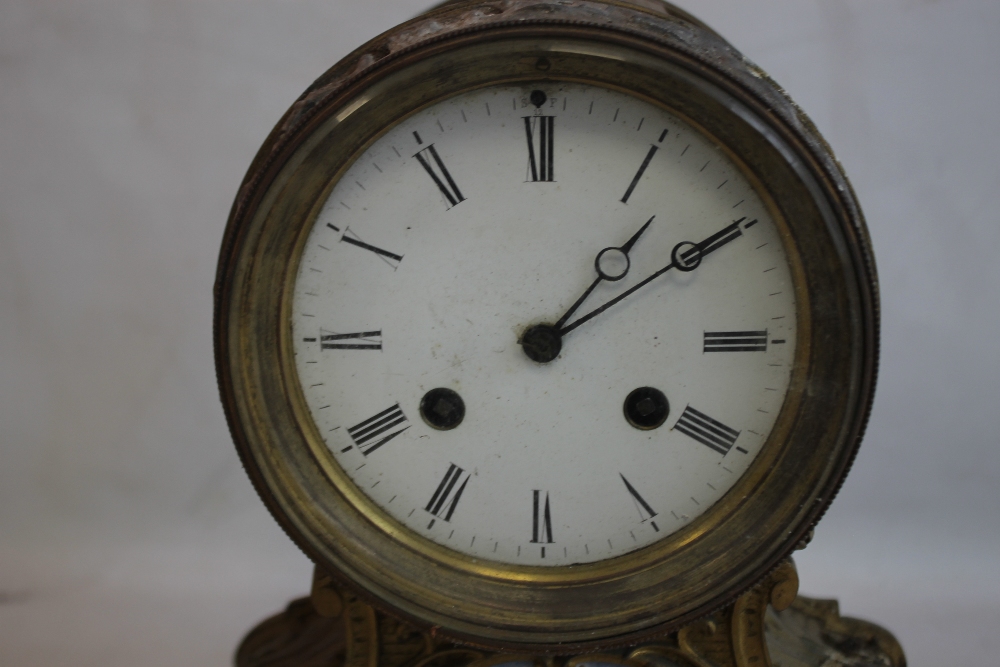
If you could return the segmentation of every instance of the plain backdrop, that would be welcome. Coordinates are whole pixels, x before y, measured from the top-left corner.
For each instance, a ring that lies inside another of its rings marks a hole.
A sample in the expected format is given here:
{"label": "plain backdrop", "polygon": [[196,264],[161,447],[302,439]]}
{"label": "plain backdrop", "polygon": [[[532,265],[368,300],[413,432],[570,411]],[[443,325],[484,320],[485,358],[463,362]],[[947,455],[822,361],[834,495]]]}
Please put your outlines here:
{"label": "plain backdrop", "polygon": [[[0,665],[7,667],[228,665],[236,642],[251,625],[308,590],[311,567],[264,510],[235,457],[216,390],[211,344],[212,286],[217,254],[229,207],[251,158],[279,116],[311,81],[355,46],[426,8],[426,0],[0,0]],[[884,317],[879,388],[865,445],[839,497],[798,560],[804,593],[840,598],[843,612],[879,621],[899,635],[913,667],[989,667],[1000,663],[1000,261],[1000,4],[994,0],[679,0],[775,77],[814,120],[842,160],[867,214],[880,270]]]}

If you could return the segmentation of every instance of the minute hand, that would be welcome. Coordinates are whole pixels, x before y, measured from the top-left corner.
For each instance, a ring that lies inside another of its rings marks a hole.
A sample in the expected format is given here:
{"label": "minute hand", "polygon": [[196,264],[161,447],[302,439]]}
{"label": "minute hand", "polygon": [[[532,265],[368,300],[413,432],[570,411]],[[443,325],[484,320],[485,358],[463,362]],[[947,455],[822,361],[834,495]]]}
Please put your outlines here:
{"label": "minute hand", "polygon": [[741,218],[700,242],[695,244],[685,242],[677,245],[673,250],[671,263],[652,274],[640,282],[594,310],[582,316],[571,323],[560,328],[558,334],[563,336],[626,298],[638,290],[673,268],[689,271],[696,267],[704,257],[742,235],[740,224],[746,218]]}

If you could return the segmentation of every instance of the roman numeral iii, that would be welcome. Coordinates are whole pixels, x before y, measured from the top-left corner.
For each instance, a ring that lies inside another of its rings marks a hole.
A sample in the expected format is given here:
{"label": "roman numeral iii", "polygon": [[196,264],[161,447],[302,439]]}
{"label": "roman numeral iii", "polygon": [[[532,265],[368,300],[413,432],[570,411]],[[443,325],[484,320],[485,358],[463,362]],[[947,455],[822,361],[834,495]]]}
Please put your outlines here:
{"label": "roman numeral iii", "polygon": [[422,166],[446,199],[448,208],[453,207],[465,199],[448,170],[441,159],[433,144],[417,152],[414,156]]}
{"label": "roman numeral iii", "polygon": [[554,116],[525,116],[524,120],[528,152],[528,164],[526,181],[535,182],[554,182]]}
{"label": "roman numeral iii", "polygon": [[[532,543],[554,543],[552,529],[549,496],[548,492],[545,493],[543,502],[541,496],[543,491],[537,490],[533,490],[533,512]],[[544,558],[544,550],[542,554]]]}
{"label": "roman numeral iii", "polygon": [[466,487],[470,474],[466,472],[460,467],[452,463],[426,506],[425,510],[435,517],[428,525],[428,529],[432,528],[437,518],[449,522]]}
{"label": "roman numeral iii", "polygon": [[348,433],[361,452],[366,456],[378,449],[409,428],[408,422],[399,405],[395,405],[347,429]]}
{"label": "roman numeral iii", "polygon": [[741,432],[735,430],[699,411],[688,405],[673,428],[715,451],[724,455],[728,454]]}
{"label": "roman numeral iii", "polygon": [[712,352],[729,352],[758,351],[767,352],[767,330],[761,331],[704,332],[704,342],[703,353]]}

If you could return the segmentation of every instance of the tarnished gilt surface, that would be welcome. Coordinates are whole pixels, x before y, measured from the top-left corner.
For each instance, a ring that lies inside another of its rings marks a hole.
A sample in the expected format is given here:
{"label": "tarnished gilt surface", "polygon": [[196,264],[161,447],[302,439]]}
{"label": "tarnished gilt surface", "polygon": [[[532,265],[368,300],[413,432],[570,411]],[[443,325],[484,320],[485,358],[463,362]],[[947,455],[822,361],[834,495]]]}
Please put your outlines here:
{"label": "tarnished gilt surface", "polygon": [[[284,612],[262,622],[246,636],[236,655],[236,667],[482,667],[768,667],[906,667],[905,657],[898,642],[887,630],[868,622],[840,616],[837,602],[796,596],[798,580],[794,565],[788,560],[755,587],[737,599],[734,604],[657,641],[595,653],[560,656],[496,653],[471,649],[446,641],[373,609],[317,571],[311,598],[294,600]],[[320,615],[317,608],[332,616]]]}

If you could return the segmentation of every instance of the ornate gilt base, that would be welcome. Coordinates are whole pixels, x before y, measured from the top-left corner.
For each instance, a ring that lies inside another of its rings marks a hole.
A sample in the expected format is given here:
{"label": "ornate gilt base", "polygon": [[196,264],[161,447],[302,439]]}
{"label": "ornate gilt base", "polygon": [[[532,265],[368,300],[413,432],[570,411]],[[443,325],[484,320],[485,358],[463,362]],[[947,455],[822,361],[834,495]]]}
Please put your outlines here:
{"label": "ornate gilt base", "polygon": [[285,611],[262,622],[246,636],[236,652],[236,667],[501,667],[719,667],[905,667],[906,661],[900,644],[887,630],[868,622],[840,616],[837,601],[797,597],[798,577],[790,560],[731,605],[660,640],[606,653],[552,657],[491,653],[449,643],[377,611],[336,587],[330,578],[317,570],[311,597],[292,601]]}

